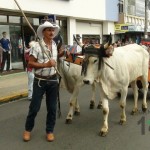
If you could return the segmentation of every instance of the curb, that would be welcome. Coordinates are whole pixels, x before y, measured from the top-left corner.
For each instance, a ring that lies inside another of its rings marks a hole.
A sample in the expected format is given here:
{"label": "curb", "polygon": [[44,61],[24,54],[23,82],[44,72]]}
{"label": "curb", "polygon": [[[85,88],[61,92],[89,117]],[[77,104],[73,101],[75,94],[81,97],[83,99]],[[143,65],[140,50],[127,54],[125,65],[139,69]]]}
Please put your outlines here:
{"label": "curb", "polygon": [[28,96],[28,92],[26,91],[24,92],[23,92],[12,94],[8,96],[1,97],[0,100],[0,104],[12,101],[22,98],[27,97]]}
{"label": "curb", "polygon": [[0,74],[0,78],[8,78],[16,76],[27,73],[25,72],[19,72],[15,73],[3,75]]}

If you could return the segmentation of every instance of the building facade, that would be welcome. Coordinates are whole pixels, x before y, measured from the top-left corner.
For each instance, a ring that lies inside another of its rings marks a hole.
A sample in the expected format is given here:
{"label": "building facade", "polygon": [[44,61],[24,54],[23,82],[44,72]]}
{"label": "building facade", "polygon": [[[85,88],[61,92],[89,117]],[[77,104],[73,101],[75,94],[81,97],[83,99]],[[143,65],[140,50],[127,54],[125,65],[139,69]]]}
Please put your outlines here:
{"label": "building facade", "polygon": [[[145,19],[145,0],[120,0],[118,5],[119,11],[119,20],[115,25],[115,40],[120,39],[124,41],[122,42],[131,42],[129,41],[137,42],[139,45],[140,40],[137,40],[144,37]],[[147,20],[147,31],[149,35],[150,29],[150,19],[149,10],[150,8],[148,7],[147,11],[148,13]],[[150,4],[149,2],[148,6],[149,6]],[[146,0],[148,1],[150,0]]]}
{"label": "building facade", "polygon": [[[87,0],[30,0],[17,0],[20,6],[26,15],[29,21],[35,30],[36,30],[41,21],[40,19],[45,16],[52,16],[56,17],[56,23],[60,26],[61,30],[60,32],[66,45],[73,45],[73,35],[80,35],[81,39],[81,42],[85,43],[90,41],[95,42],[102,43],[107,37],[111,32],[114,39],[114,23],[118,21],[118,0],[91,0],[93,1]],[[3,31],[7,31],[7,35],[11,42],[12,46],[11,60],[13,69],[15,62],[23,62],[21,54],[19,50],[18,43],[20,36],[24,42],[24,47],[27,47],[29,42],[34,38],[34,33],[29,27],[14,0],[9,0],[9,2],[5,0],[0,0],[0,38]]]}

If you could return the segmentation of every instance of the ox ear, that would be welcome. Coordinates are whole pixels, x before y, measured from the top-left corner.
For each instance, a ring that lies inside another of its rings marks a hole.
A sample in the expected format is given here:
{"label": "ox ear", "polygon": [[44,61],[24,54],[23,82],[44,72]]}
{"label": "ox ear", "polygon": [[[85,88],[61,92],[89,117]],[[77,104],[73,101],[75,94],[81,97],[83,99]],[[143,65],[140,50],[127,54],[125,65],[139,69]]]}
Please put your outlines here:
{"label": "ox ear", "polygon": [[104,49],[107,49],[110,45],[112,43],[112,39],[111,32],[108,40],[108,42],[104,45]]}

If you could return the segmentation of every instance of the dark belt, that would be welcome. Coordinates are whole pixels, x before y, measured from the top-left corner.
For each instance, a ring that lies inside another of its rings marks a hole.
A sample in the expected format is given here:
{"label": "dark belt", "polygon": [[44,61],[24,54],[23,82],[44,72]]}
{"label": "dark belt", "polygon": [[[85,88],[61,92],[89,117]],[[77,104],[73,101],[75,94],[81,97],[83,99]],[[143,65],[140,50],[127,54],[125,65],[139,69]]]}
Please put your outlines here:
{"label": "dark belt", "polygon": [[48,80],[53,79],[57,77],[57,75],[55,74],[47,76],[43,76],[36,74],[35,73],[35,77],[38,78],[45,79],[43,80]]}

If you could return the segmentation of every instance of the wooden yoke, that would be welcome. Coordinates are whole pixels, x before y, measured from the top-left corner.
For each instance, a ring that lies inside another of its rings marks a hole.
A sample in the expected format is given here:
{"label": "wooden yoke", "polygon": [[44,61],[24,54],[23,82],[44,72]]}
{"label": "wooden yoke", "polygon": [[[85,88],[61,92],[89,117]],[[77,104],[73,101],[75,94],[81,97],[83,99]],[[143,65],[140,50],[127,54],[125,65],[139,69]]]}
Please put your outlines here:
{"label": "wooden yoke", "polygon": [[76,53],[77,54],[73,54],[69,53],[71,54],[66,58],[64,59],[65,61],[79,65],[82,65],[83,59],[83,55]]}
{"label": "wooden yoke", "polygon": [[[83,55],[79,53],[76,53],[76,46],[74,46],[68,51],[70,51],[70,55],[66,56],[68,57],[64,59],[65,61],[79,65],[82,65],[83,59]],[[100,44],[93,44],[94,48],[98,48],[96,49],[100,48]]]}

